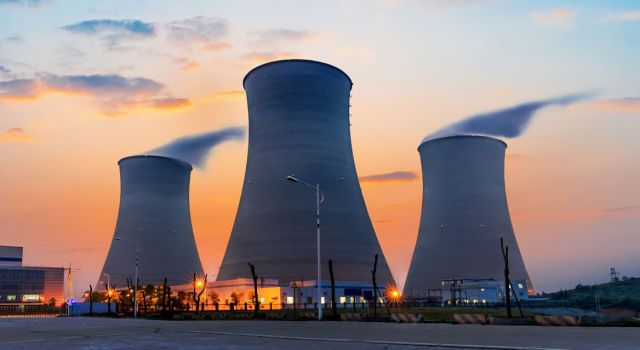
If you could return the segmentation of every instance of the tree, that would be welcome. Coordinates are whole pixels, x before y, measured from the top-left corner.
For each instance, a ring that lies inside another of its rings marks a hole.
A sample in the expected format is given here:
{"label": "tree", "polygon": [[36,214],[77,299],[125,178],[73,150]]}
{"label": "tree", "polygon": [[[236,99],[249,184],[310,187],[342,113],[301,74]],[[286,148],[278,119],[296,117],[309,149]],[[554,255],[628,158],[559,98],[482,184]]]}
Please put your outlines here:
{"label": "tree", "polygon": [[331,299],[332,315],[333,319],[337,319],[337,306],[335,292],[335,283],[333,269],[333,264],[332,259],[329,259],[329,268],[331,283]]}
{"label": "tree", "polygon": [[376,316],[378,297],[377,290],[376,275],[378,258],[378,254],[375,254],[374,261],[374,265],[372,271],[371,270],[372,274],[373,294],[373,311],[374,317]]}
{"label": "tree", "polygon": [[511,307],[510,292],[511,292],[510,287],[511,283],[509,277],[509,250],[507,245],[505,248],[504,244],[503,237],[500,238],[500,243],[504,264],[505,289],[505,302],[507,314],[507,317],[510,318],[512,317]]}
{"label": "tree", "polygon": [[207,296],[208,300],[210,300],[212,304],[214,304],[219,303],[220,299],[219,294],[214,291],[210,291]]}
{"label": "tree", "polygon": [[257,284],[258,277],[255,272],[255,267],[252,263],[248,263],[249,264],[252,276],[254,288],[254,313],[253,317],[256,318],[258,317],[260,305],[259,300]]}
{"label": "tree", "polygon": [[241,295],[241,293],[237,293],[236,291],[233,291],[230,296],[232,303],[237,305],[239,303],[239,299]]}
{"label": "tree", "polygon": [[93,315],[93,289],[91,284],[90,283],[89,288],[90,286],[88,295],[89,301],[89,313],[92,317]]}
{"label": "tree", "polygon": [[[206,289],[207,278],[207,274],[205,274],[204,279],[204,281],[201,280],[197,278],[196,274],[194,272],[193,277],[193,295],[192,295],[195,307],[195,313],[198,314],[202,294],[203,294],[205,289]],[[197,288],[201,288],[201,289],[198,293]]]}
{"label": "tree", "polygon": [[185,303],[185,302],[187,299],[187,293],[184,291],[179,291],[176,296],[173,303],[178,305],[175,305],[180,307],[180,309],[184,309]]}

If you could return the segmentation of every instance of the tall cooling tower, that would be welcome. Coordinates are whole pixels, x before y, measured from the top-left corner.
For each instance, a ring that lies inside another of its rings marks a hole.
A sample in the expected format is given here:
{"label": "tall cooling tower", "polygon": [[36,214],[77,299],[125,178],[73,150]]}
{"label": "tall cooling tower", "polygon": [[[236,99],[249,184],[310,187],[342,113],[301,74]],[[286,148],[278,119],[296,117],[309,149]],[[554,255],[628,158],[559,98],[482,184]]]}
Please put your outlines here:
{"label": "tall cooling tower", "polygon": [[325,198],[321,206],[321,247],[323,279],[328,279],[327,260],[333,258],[337,280],[370,281],[374,255],[380,255],[377,278],[381,285],[394,282],[379,244],[365,205],[355,168],[351,145],[349,117],[349,101],[352,82],[344,72],[333,66],[319,62],[304,60],[285,60],[264,64],[250,71],[244,80],[249,112],[249,143],[247,164],[241,199],[228,245],[217,279],[224,280],[251,276],[247,262],[254,263],[260,276],[277,279],[282,283],[316,277],[316,200],[315,191],[298,183],[286,181],[287,176],[293,174],[301,180],[314,185],[319,184]]}
{"label": "tall cooling tower", "polygon": [[506,144],[498,139],[483,136],[461,135],[427,140],[419,146],[423,175],[423,190],[422,213],[418,236],[404,290],[404,295],[426,296],[429,289],[439,289],[443,279],[493,279],[504,282],[504,267],[500,246],[500,237],[504,237],[505,245],[509,245],[510,276],[513,281],[526,281],[527,287],[532,288],[514,233],[508,209],[504,178],[504,161]]}
{"label": "tall cooling tower", "polygon": [[203,271],[194,238],[190,216],[189,199],[189,186],[192,167],[187,163],[173,158],[158,156],[142,155],[123,158],[119,161],[121,185],[120,205],[116,227],[109,251],[99,280],[105,284],[109,281],[118,288],[127,286],[126,278],[134,278],[136,241],[139,245],[139,270],[138,274],[141,284],[161,284],[166,276],[170,285],[190,283],[194,273],[202,275]]}

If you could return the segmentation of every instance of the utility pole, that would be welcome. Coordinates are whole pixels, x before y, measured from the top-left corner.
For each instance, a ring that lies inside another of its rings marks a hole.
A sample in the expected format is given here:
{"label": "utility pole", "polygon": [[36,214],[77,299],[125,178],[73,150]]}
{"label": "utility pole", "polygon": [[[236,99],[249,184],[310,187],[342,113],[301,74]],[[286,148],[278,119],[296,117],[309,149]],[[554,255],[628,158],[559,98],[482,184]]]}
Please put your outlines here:
{"label": "utility pole", "polygon": [[80,269],[76,269],[72,268],[72,264],[70,262],[68,267],[63,267],[63,268],[67,273],[67,283],[65,287],[64,296],[67,303],[69,303],[71,299],[73,299],[74,294],[73,287],[73,272],[76,271],[80,271]]}
{"label": "utility pole", "polygon": [[619,274],[614,267],[611,267],[610,270],[611,282],[618,282],[619,280],[618,274],[619,276]]}

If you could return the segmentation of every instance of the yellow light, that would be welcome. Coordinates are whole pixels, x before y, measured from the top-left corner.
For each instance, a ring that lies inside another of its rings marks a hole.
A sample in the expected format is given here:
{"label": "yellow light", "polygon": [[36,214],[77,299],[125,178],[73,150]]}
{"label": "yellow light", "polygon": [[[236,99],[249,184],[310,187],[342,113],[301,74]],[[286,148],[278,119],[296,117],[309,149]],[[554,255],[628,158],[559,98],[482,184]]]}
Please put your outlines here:
{"label": "yellow light", "polygon": [[397,290],[393,290],[395,291],[392,291],[392,296],[393,298],[397,298],[399,296],[399,292]]}
{"label": "yellow light", "polygon": [[201,280],[197,280],[196,282],[196,286],[198,287],[202,287],[203,285],[203,281]]}
{"label": "yellow light", "polygon": [[112,296],[113,295],[113,291],[111,290],[109,290],[108,293],[109,296]]}

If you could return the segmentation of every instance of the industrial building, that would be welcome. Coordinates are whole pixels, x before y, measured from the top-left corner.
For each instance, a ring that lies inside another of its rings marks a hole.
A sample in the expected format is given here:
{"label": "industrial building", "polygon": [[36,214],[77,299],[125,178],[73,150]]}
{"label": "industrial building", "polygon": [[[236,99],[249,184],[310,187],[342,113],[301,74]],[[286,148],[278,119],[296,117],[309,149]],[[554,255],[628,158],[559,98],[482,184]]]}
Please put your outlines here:
{"label": "industrial building", "polygon": [[[504,280],[497,281],[492,279],[461,279],[454,278],[442,280],[439,298],[442,303],[449,305],[471,305],[475,306],[499,303],[504,301],[505,291],[505,285]],[[526,280],[511,280],[512,287],[510,296],[512,300],[519,300],[523,301],[529,299],[526,287]]]}
{"label": "industrial building", "polygon": [[188,284],[192,279],[193,274],[204,275],[196,245],[192,228],[189,203],[189,189],[192,166],[183,161],[168,157],[145,155],[125,157],[119,161],[121,185],[120,206],[115,230],[102,272],[99,277],[99,285],[105,286],[109,283],[117,288],[127,288],[127,278],[134,280],[136,265],[138,265],[138,277],[141,284],[161,285],[166,277],[170,285]]}
{"label": "industrial building", "polygon": [[[517,285],[519,297],[534,291],[517,243],[508,209],[504,178],[504,163],[506,143],[491,137],[471,135],[459,135],[425,140],[418,148],[421,160],[423,176],[423,190],[422,211],[419,231],[403,294],[417,297],[430,295],[430,290],[442,289],[445,293],[449,288],[441,286],[444,280],[493,280],[504,284],[504,266],[500,243],[501,236],[509,248],[510,278]],[[480,294],[473,298],[481,298]]]}
{"label": "industrial building", "polygon": [[249,140],[247,164],[241,197],[230,239],[217,277],[218,281],[251,277],[247,262],[254,263],[260,276],[284,282],[315,279],[317,274],[316,205],[316,190],[285,180],[291,175],[313,187],[319,186],[323,198],[320,208],[322,280],[329,280],[327,261],[333,259],[335,270],[335,279],[341,281],[370,281],[374,255],[379,254],[378,279],[380,285],[393,284],[394,281],[375,233],[362,194],[353,158],[350,133],[350,93],[353,82],[342,70],[321,62],[295,59],[271,62],[254,68],[246,76],[243,83],[247,98],[249,117]]}
{"label": "industrial building", "polygon": [[24,248],[12,246],[0,246],[0,305],[11,305],[22,304],[20,305],[51,303],[58,305],[64,302],[64,268],[50,267],[22,266]]}

